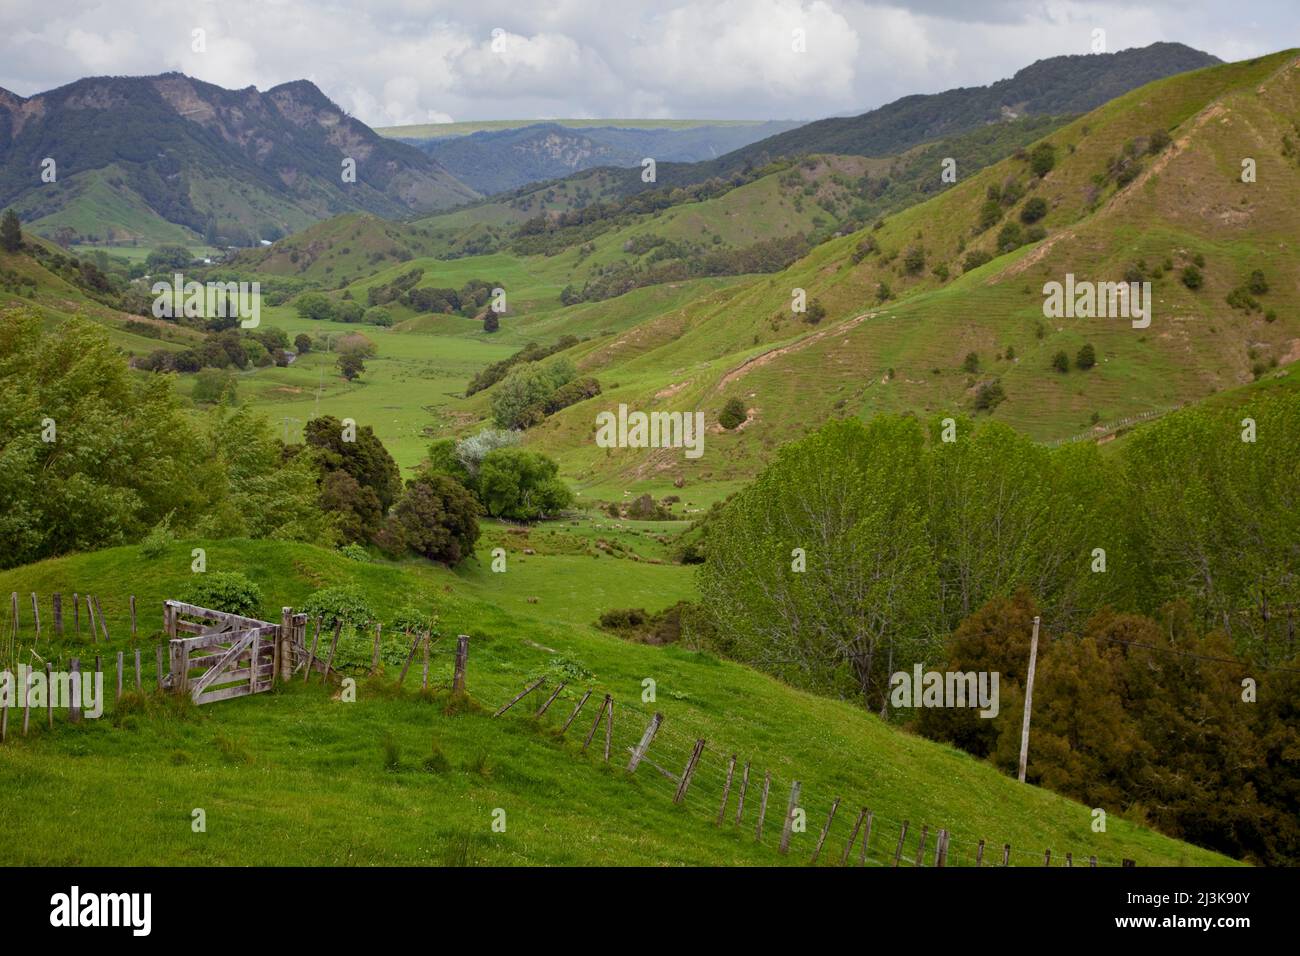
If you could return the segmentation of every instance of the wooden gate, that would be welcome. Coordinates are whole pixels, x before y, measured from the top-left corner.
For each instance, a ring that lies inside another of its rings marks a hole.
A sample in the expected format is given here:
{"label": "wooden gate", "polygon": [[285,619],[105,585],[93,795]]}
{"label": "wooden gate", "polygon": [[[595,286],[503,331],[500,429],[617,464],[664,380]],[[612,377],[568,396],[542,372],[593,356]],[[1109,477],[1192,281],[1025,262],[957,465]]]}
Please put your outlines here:
{"label": "wooden gate", "polygon": [[[170,639],[170,665],[167,685],[174,693],[187,693],[197,705],[271,690],[274,685],[282,654],[292,656],[299,629],[297,621],[286,612],[285,626],[169,600],[164,602],[165,625]],[[178,637],[181,632],[195,636]]]}

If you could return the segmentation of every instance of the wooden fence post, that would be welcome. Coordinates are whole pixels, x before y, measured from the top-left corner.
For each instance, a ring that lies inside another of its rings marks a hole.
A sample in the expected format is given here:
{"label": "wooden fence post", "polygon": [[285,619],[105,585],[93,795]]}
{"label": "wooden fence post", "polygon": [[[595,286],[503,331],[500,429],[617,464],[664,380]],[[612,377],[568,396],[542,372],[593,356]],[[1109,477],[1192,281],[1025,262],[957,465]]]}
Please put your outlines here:
{"label": "wooden fence post", "polygon": [[62,637],[64,633],[62,611],[62,596],[60,592],[55,592],[52,596],[52,607],[54,620],[55,632],[57,636]]}
{"label": "wooden fence post", "polygon": [[800,790],[800,782],[796,779],[792,784],[779,847],[779,851],[784,855],[788,852],[795,812],[798,807],[798,802]]}
{"label": "wooden fence post", "polygon": [[859,855],[859,865],[864,865],[867,858],[869,841],[871,836],[872,830],[874,812],[868,810],[866,816],[866,824]]}
{"label": "wooden fence post", "polygon": [[588,689],[582,696],[567,719],[565,721],[559,733],[564,734],[576,718],[589,697],[591,696],[592,690]]}
{"label": "wooden fence post", "polygon": [[134,650],[134,664],[136,692],[142,693],[141,656],[141,649],[137,646]]}
{"label": "wooden fence post", "polygon": [[908,827],[908,821],[904,820],[901,826],[899,838],[893,860],[893,867],[898,868],[904,844],[905,838]]}
{"label": "wooden fence post", "polygon": [[928,832],[928,825],[923,825],[921,832],[917,855],[913,866],[920,867],[924,866],[923,858]]}
{"label": "wooden fence post", "polygon": [[156,681],[157,689],[161,690],[163,687],[163,674],[164,676],[162,653],[162,644],[155,645],[156,659]]}
{"label": "wooden fence post", "polygon": [[332,668],[332,663],[340,637],[342,620],[340,618],[336,620],[335,628],[325,669],[323,680],[327,682]]}
{"label": "wooden fence post", "polygon": [[137,635],[137,628],[136,601],[134,594],[132,594],[129,599],[130,614],[131,620],[131,634],[133,638]]}
{"label": "wooden fence post", "polygon": [[73,600],[74,620],[76,635],[79,641],[81,635],[79,611],[80,603],[79,594],[74,591]]}
{"label": "wooden fence post", "polygon": [[557,684],[555,689],[552,693],[545,701],[534,715],[535,719],[542,717],[567,684],[567,681],[562,681]]}
{"label": "wooden fence post", "polygon": [[111,638],[108,631],[106,623],[106,618],[103,611],[99,597],[95,597],[95,602],[96,614],[98,618],[103,635],[105,639],[106,643],[111,643]]}
{"label": "wooden fence post", "polygon": [[1044,866],[1049,867],[1051,866],[1051,853],[1050,848],[1045,851]]}
{"label": "wooden fence post", "polygon": [[292,648],[293,634],[293,608],[282,606],[280,629],[277,635],[275,665],[277,671],[273,675],[273,685],[277,678],[287,683],[291,679],[293,663],[293,652]]}
{"label": "wooden fence post", "polygon": [[32,605],[35,631],[35,641],[39,643],[41,632],[41,626],[39,612],[39,604],[36,592],[31,592],[30,596]]}
{"label": "wooden fence post", "polygon": [[739,825],[742,819],[749,777],[750,763],[748,760],[743,769],[736,813],[734,824]]}
{"label": "wooden fence post", "polygon": [[664,716],[656,711],[644,732],[642,737],[633,752],[627,769],[629,773],[634,773],[649,747],[662,722]]}
{"label": "wooden fence post", "polygon": [[51,663],[47,662],[45,667],[46,679],[47,724],[48,729],[52,731],[54,727],[53,708],[53,698],[52,667]]}
{"label": "wooden fence post", "polygon": [[1066,860],[1066,868],[1072,868],[1072,852],[1067,852],[1065,856]]}
{"label": "wooden fence post", "polygon": [[1002,867],[1003,865],[1005,867],[1009,865],[1009,860],[1011,849],[1010,843],[1003,845]]}
{"label": "wooden fence post", "polygon": [[841,797],[836,797],[833,803],[826,822],[818,839],[811,861],[812,865],[816,863],[818,859],[823,846],[827,837],[838,807],[841,801]]}
{"label": "wooden fence post", "polygon": [[612,739],[612,731],[614,716],[614,702],[611,696],[608,700],[606,718],[604,746],[604,762],[608,763],[610,758]]}
{"label": "wooden fence post", "polygon": [[948,830],[941,828],[938,832],[933,863],[935,867],[941,868],[945,866],[946,861]]}
{"label": "wooden fence post", "polygon": [[[493,716],[498,717],[502,715],[516,703],[543,683],[546,677],[539,677],[518,694],[496,711]],[[610,699],[606,694],[606,702]],[[594,735],[595,727],[593,727],[592,735]],[[597,720],[599,722],[600,716],[599,714]],[[591,739],[589,735],[588,743]]]}
{"label": "wooden fence post", "polygon": [[591,724],[591,729],[586,736],[586,740],[582,741],[582,753],[586,753],[586,748],[590,747],[591,743],[595,738],[595,733],[601,726],[601,719],[610,704],[610,695],[604,695],[604,699],[601,703],[601,709],[595,711],[595,723]]}
{"label": "wooden fence post", "polygon": [[92,598],[89,594],[84,597],[88,613],[88,624],[92,640],[92,645],[97,643],[97,628],[95,620],[94,608],[92,602]]}
{"label": "wooden fence post", "polygon": [[316,654],[319,644],[319,637],[324,618],[318,614],[315,625],[312,644],[307,657],[304,679],[304,684],[309,681],[310,674],[314,666],[316,658]]}
{"label": "wooden fence post", "polygon": [[755,832],[755,841],[760,843],[768,800],[771,780],[771,776],[770,771],[765,772],[763,787],[761,794],[760,805],[760,809]]}
{"label": "wooden fence post", "polygon": [[381,642],[382,622],[376,622],[372,656],[372,660],[371,673],[377,672],[380,662]]}
{"label": "wooden fence post", "polygon": [[1097,860],[1096,856],[1089,856],[1089,864],[1090,868],[1096,868],[1097,864]]}
{"label": "wooden fence post", "polygon": [[737,758],[735,754],[730,756],[722,798],[720,807],[715,824],[717,826],[721,826],[725,817],[727,804],[732,783]]}
{"label": "wooden fence post", "polygon": [[977,868],[982,866],[982,862],[985,846],[985,839],[980,839],[978,843],[975,865]]}
{"label": "wooden fence post", "polygon": [[673,799],[673,803],[680,803],[684,800],[694,772],[700,758],[706,742],[704,739],[697,739],[690,757],[680,779]]}
{"label": "wooden fence post", "polygon": [[1133,859],[1122,859],[1122,867],[1134,867],[1137,865]]}
{"label": "wooden fence post", "polygon": [[[421,639],[421,635],[417,633],[417,635],[411,646],[408,656],[399,675],[398,686],[400,687],[403,683],[408,670],[418,649]],[[407,631],[405,636],[409,636],[409,631]]]}
{"label": "wooden fence post", "polygon": [[10,700],[6,697],[3,703],[0,703],[0,744],[3,744],[7,739],[7,733],[10,705]]}
{"label": "wooden fence post", "polygon": [[469,639],[468,635],[458,635],[452,688],[453,692],[465,693],[466,683],[466,668]]}
{"label": "wooden fence post", "polygon": [[116,692],[115,703],[120,701],[123,691],[124,651],[117,651],[117,658],[116,681]]}
{"label": "wooden fence post", "polygon": [[866,807],[863,807],[860,812],[857,818],[848,841],[842,853],[840,864],[842,866],[846,863],[853,846],[855,842],[862,823],[868,811]]}
{"label": "wooden fence post", "polygon": [[25,668],[23,676],[24,694],[22,734],[25,738],[28,734],[30,719],[31,685],[31,668]]}
{"label": "wooden fence post", "polygon": [[80,701],[82,694],[80,675],[80,663],[78,657],[72,657],[70,663],[71,679],[69,685],[72,698],[70,702],[70,721],[75,723],[80,721]]}

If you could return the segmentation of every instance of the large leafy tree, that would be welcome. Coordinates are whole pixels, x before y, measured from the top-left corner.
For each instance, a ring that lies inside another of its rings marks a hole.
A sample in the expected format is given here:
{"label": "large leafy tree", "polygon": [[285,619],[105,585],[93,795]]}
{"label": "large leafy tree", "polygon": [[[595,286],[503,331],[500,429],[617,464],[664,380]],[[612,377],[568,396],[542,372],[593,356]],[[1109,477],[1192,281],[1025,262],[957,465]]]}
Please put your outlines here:
{"label": "large leafy tree", "polygon": [[406,544],[418,553],[431,559],[454,565],[472,554],[480,532],[477,519],[483,511],[472,493],[457,481],[447,475],[434,473],[424,475],[407,483],[406,490],[395,506],[393,514],[402,527]]}
{"label": "large leafy tree", "polygon": [[488,514],[520,521],[532,521],[556,514],[572,504],[573,494],[559,477],[557,463],[543,454],[514,447],[504,447],[490,452],[483,458],[477,480],[479,498]]}
{"label": "large leafy tree", "polygon": [[0,314],[0,481],[0,566],[14,566],[58,554],[136,541],[153,525],[173,510],[182,521],[199,515],[205,504],[199,478],[206,454],[197,432],[181,411],[170,380],[164,376],[134,377],[102,328],[83,320],[69,320],[46,332],[39,316],[31,311],[13,310]]}

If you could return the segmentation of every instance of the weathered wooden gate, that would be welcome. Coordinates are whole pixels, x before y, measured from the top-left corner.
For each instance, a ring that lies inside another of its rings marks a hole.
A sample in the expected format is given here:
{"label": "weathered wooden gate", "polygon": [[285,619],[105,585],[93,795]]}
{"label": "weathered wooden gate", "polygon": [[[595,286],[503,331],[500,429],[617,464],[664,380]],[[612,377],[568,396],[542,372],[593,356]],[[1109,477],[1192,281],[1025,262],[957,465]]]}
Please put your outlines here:
{"label": "weathered wooden gate", "polygon": [[[302,657],[304,615],[294,615],[286,607],[281,625],[205,608],[177,601],[164,601],[164,620],[169,639],[170,663],[166,685],[173,693],[187,693],[197,705],[271,690],[278,676],[287,677],[293,665],[293,657]],[[181,633],[194,635],[180,638]]]}

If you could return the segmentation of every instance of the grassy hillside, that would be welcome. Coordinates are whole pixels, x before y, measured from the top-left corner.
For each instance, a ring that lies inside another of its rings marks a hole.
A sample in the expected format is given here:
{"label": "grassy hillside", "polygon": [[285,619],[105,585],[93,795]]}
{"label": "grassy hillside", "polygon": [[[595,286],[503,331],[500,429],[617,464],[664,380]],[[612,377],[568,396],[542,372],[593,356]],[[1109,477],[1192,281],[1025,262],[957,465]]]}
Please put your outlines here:
{"label": "grassy hillside", "polygon": [[[1013,865],[1041,865],[1044,849],[1113,865],[1126,856],[1141,864],[1223,864],[1217,855],[1171,840],[1112,815],[1105,834],[1092,833],[1090,808],[1015,781],[964,754],[898,730],[849,704],[797,692],[751,670],[682,648],[629,644],[592,629],[591,620],[613,598],[655,609],[690,592],[683,567],[580,554],[573,544],[591,529],[542,525],[523,536],[491,530],[488,543],[509,547],[509,571],[500,575],[475,562],[454,573],[424,564],[360,564],[313,546],[261,541],[183,541],[150,562],[129,547],[55,560],[0,573],[0,591],[39,592],[96,593],[104,603],[113,644],[41,640],[41,657],[58,660],[130,649],[126,595],[138,597],[145,661],[152,660],[160,602],[190,585],[190,548],[205,547],[209,570],[241,570],[262,585],[264,615],[277,620],[281,605],[299,605],[319,586],[354,583],[386,621],[402,603],[439,611],[440,627],[431,666],[433,682],[446,682],[455,633],[470,633],[469,689],[478,707],[448,709],[446,695],[417,695],[419,662],[398,693],[392,675],[360,682],[356,704],[334,700],[317,682],[193,710],[131,698],[99,720],[70,728],[60,714],[52,734],[39,719],[27,739],[13,733],[1,759],[8,797],[0,808],[0,834],[14,863],[111,864],[763,864],[783,862],[775,849],[791,779],[800,780],[808,832],[794,834],[789,863],[806,863],[834,797],[843,797],[821,862],[836,862],[861,805],[876,813],[868,861],[879,866],[892,852],[902,819],[910,822],[904,861],[915,857],[919,826],[951,829],[950,865],[970,865],[978,839],[1013,845]],[[697,736],[709,743],[684,806],[672,805],[673,784],[647,763],[630,780],[621,769],[652,708],[663,712],[666,723],[648,753],[653,764],[679,773]],[[595,712],[591,703],[563,739],[556,732],[572,705],[570,691],[589,686],[616,699],[611,767],[600,760],[603,730],[586,756],[578,750]],[[540,722],[528,716],[540,703],[531,697],[499,720],[486,716],[533,677],[586,670]],[[743,826],[713,826],[731,753],[752,764]],[[753,840],[761,778],[773,774],[763,842]],[[62,834],[57,844],[20,836],[55,827]],[[206,810],[207,833],[191,832],[192,809]],[[641,704],[642,681],[656,681],[657,702]],[[490,829],[495,808],[506,810],[506,833]],[[436,747],[446,762],[423,766]]]}
{"label": "grassy hillside", "polygon": [[[929,201],[893,215],[883,226],[829,241],[784,272],[693,303],[611,340],[586,345],[585,370],[621,385],[601,396],[601,408],[625,401],[637,408],[701,408],[715,421],[718,408],[732,395],[745,401],[752,419],[740,433],[710,433],[710,451],[696,463],[665,453],[600,452],[587,442],[593,413],[584,405],[569,409],[538,427],[531,440],[562,454],[573,473],[616,475],[625,480],[678,473],[704,478],[750,473],[772,449],[826,416],[971,408],[979,384],[997,381],[1007,397],[991,414],[1044,441],[1075,434],[1093,423],[1198,400],[1300,359],[1297,260],[1287,251],[1295,236],[1300,180],[1293,155],[1300,82],[1294,50],[1246,63],[1230,64],[1163,80],[1122,97],[1051,134],[1057,165],[1039,180],[1026,158],[1009,157]],[[1135,330],[1127,320],[1044,320],[1042,284],[1074,272],[1079,279],[1121,281],[1135,269],[1152,282],[1155,316],[1149,329]],[[1034,196],[1047,200],[1046,239],[998,255],[997,235]],[[1225,300],[1259,268],[1269,284],[1254,310],[1235,308]],[[1094,344],[1099,364],[1089,371],[1054,372],[1050,361],[1061,350],[1072,359],[1084,343]],[[824,304],[829,318],[813,328],[789,310],[795,287]],[[982,232],[977,222],[992,187],[1002,193],[1013,187],[1023,194]],[[1136,173],[1125,186],[1112,181],[1107,169],[1134,148]],[[1254,184],[1239,181],[1242,156],[1254,157],[1262,174]],[[1181,281],[1182,271],[1202,260],[1203,286],[1192,290]],[[1172,144],[1149,155],[1145,148],[1154,130],[1168,131]],[[995,258],[964,272],[964,258],[978,248]],[[977,372],[962,369],[971,352],[979,359]],[[908,268],[910,252],[918,252],[919,269]]]}

